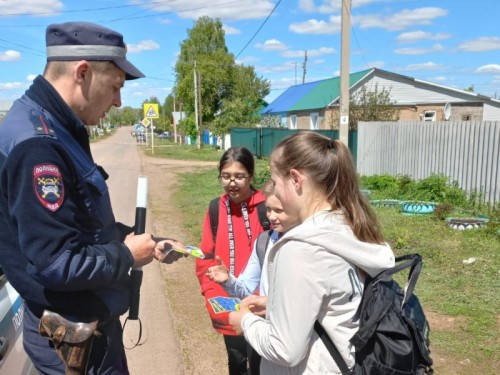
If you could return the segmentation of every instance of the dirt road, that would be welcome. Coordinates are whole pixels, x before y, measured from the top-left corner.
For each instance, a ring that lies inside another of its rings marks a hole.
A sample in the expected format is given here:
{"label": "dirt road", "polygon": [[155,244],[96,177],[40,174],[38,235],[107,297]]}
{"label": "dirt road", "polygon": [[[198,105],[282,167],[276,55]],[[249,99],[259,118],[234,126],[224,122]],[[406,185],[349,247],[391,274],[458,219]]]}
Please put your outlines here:
{"label": "dirt road", "polygon": [[[194,262],[192,258],[188,258],[171,265],[160,264],[155,261],[143,268],[144,272],[139,315],[143,326],[142,345],[126,351],[131,375],[213,375],[221,375],[227,373],[225,349],[220,335],[214,332],[209,321],[194,273]],[[132,225],[135,218],[137,177],[143,175],[148,177],[149,193],[146,230],[160,236],[183,239],[182,215],[170,201],[170,195],[176,186],[176,174],[201,166],[215,168],[214,163],[174,161],[165,159],[144,157],[141,147],[131,136],[128,128],[121,128],[111,137],[92,144],[92,151],[96,162],[104,167],[110,176],[108,180],[114,212],[117,220]],[[132,347],[138,336],[138,321],[129,321],[125,327],[124,343],[126,347]]]}

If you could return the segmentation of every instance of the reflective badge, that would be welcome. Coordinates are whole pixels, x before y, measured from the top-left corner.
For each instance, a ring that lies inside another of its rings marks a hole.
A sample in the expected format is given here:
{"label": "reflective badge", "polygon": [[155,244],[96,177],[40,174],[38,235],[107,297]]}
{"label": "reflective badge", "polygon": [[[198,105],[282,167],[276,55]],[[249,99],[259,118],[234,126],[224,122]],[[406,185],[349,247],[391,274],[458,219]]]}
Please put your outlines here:
{"label": "reflective badge", "polygon": [[52,164],[42,164],[34,167],[33,174],[35,191],[38,199],[46,208],[53,212],[57,211],[61,207],[64,197],[64,188],[61,174],[57,166]]}

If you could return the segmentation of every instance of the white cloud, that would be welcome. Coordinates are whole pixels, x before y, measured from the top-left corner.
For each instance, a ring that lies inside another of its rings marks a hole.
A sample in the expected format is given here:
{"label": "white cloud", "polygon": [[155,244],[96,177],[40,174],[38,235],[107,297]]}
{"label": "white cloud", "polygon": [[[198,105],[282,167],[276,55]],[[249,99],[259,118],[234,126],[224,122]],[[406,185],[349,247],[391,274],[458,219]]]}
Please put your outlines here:
{"label": "white cloud", "polygon": [[487,64],[476,69],[475,73],[500,73],[500,64]]}
{"label": "white cloud", "polygon": [[437,64],[433,62],[428,62],[426,63],[410,64],[400,70],[411,71],[425,70],[426,71],[431,70],[435,70],[442,69],[444,66],[441,64]]}
{"label": "white cloud", "polygon": [[288,77],[272,80],[271,81],[271,86],[273,90],[285,89],[297,83],[301,83],[301,80],[299,81],[298,78],[296,83],[295,76],[292,77]]}
{"label": "white cloud", "polygon": [[31,82],[39,75],[35,74],[29,74],[26,78],[27,81]]}
{"label": "white cloud", "polygon": [[372,14],[373,15],[368,15],[352,16],[352,24],[357,25],[362,29],[375,28],[381,28],[387,30],[400,30],[417,25],[430,25],[435,18],[446,16],[449,12],[445,9],[436,7],[423,7],[425,8],[410,9],[406,9],[392,15],[385,16]]}
{"label": "white cloud", "polygon": [[255,66],[255,68],[256,72],[263,73],[277,73],[289,71],[293,71],[295,70],[294,65],[289,62],[287,62],[277,65],[257,66]]}
{"label": "white cloud", "polygon": [[[337,0],[324,0],[317,7],[314,0],[299,0],[299,8],[306,12],[316,12],[328,14],[335,12],[339,12],[341,10],[342,2]],[[395,0],[352,0],[351,7],[356,8],[362,7],[373,3],[382,2],[391,2]]]}
{"label": "white cloud", "polygon": [[207,16],[213,19],[219,18],[224,21],[248,19],[259,19],[267,17],[271,12],[275,5],[272,1],[266,0],[244,0],[238,1],[236,6],[234,1],[214,3],[203,0],[190,0],[188,6],[186,1],[170,1],[152,2],[144,3],[145,7],[159,13],[177,13],[177,16],[186,19],[191,19],[196,20],[203,16]]}
{"label": "white cloud", "polygon": [[26,0],[22,1],[16,0],[0,0],[0,14],[5,17],[5,16],[21,14],[28,14],[32,15],[36,14],[37,17],[53,16],[57,14],[64,6],[62,2],[58,0]]}
{"label": "white cloud", "polygon": [[429,79],[432,81],[443,82],[448,81],[448,77],[444,76],[437,76]]}
{"label": "white cloud", "polygon": [[0,83],[0,90],[12,90],[21,89],[27,87],[28,84],[24,82],[7,82],[3,83]]}
{"label": "white cloud", "polygon": [[291,31],[300,34],[332,34],[339,33],[341,29],[341,16],[330,16],[329,21],[326,21],[313,19],[303,22],[290,24],[289,29]]}
{"label": "white cloud", "polygon": [[21,53],[17,51],[13,50],[6,50],[5,52],[1,52],[0,50],[0,61],[9,61],[7,62],[13,61],[17,61],[21,59]]}
{"label": "white cloud", "polygon": [[372,68],[377,68],[381,69],[385,66],[385,62],[383,61],[372,61],[365,64],[365,65],[353,67],[351,68],[355,71],[360,71]]}
{"label": "white cloud", "polygon": [[451,34],[440,33],[436,33],[436,34],[428,32],[420,31],[415,31],[413,32],[409,32],[401,33],[396,39],[397,42],[402,43],[412,43],[417,42],[423,40],[439,40],[451,38]]}
{"label": "white cloud", "polygon": [[[307,56],[310,57],[315,57],[324,55],[328,54],[332,54],[336,52],[334,48],[328,47],[322,47],[318,49],[315,49],[307,50]],[[304,57],[306,51],[302,50],[297,50],[295,51],[287,51],[282,53],[282,56],[290,58],[300,57]]]}
{"label": "white cloud", "polygon": [[458,46],[458,50],[468,52],[480,52],[487,51],[500,50],[500,37],[481,37],[476,39],[463,42]]}
{"label": "white cloud", "polygon": [[283,51],[287,49],[288,48],[285,44],[280,41],[276,39],[265,40],[264,44],[256,44],[255,47],[260,49],[264,51]]}
{"label": "white cloud", "polygon": [[227,25],[223,25],[223,28],[225,32],[225,35],[232,35],[241,34],[241,31],[238,29]]}
{"label": "white cloud", "polygon": [[261,61],[261,58],[256,56],[245,56],[247,57],[240,58],[236,60],[235,61],[236,64],[252,65],[257,62]]}
{"label": "white cloud", "polygon": [[445,48],[440,44],[436,44],[429,48],[404,48],[396,49],[393,51],[397,54],[402,55],[418,55],[441,51]]}
{"label": "white cloud", "polygon": [[144,40],[137,44],[128,44],[127,47],[127,52],[132,53],[138,53],[144,51],[155,50],[160,48],[160,45],[152,40]]}

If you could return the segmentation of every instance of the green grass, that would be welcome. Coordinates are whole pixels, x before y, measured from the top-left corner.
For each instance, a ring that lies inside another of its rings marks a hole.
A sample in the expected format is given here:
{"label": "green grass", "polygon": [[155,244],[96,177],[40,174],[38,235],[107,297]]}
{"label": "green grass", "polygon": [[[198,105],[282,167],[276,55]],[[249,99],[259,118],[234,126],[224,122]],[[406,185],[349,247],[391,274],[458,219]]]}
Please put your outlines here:
{"label": "green grass", "polygon": [[198,149],[196,145],[181,145],[169,140],[162,140],[155,138],[153,146],[154,146],[154,154],[153,156],[151,148],[145,149],[145,155],[163,158],[172,158],[180,160],[189,160],[212,161],[218,161],[220,158],[223,152],[219,150],[216,150],[212,147],[205,146],[200,149]]}
{"label": "green grass", "polygon": [[[424,265],[417,287],[416,292],[425,310],[455,321],[450,329],[431,328],[431,345],[446,359],[455,363],[467,357],[482,374],[494,374],[493,369],[498,367],[498,354],[500,350],[498,337],[499,287],[500,261],[499,263],[500,243],[498,223],[489,223],[488,227],[464,231],[460,231],[449,228],[443,220],[439,220],[433,215],[403,215],[398,208],[374,207],[381,223],[385,239],[390,243],[396,255],[414,252],[420,253],[424,260]],[[213,171],[204,171],[200,168],[199,172],[179,175],[180,187],[173,197],[179,209],[184,212],[185,226],[190,234],[189,242],[194,243],[199,242],[201,235],[201,225],[209,200],[219,195],[222,191],[215,178]],[[160,157],[174,157],[178,159],[189,159],[199,155],[202,160],[219,160],[221,153],[212,149],[198,150],[192,148],[182,149],[186,146],[173,146]],[[256,170],[257,179],[265,180],[268,172],[267,160],[258,160]],[[463,259],[476,258],[474,263],[464,264]],[[404,285],[404,277],[397,280]],[[155,148],[155,156],[160,156]]]}
{"label": "green grass", "polygon": [[[500,306],[498,296],[499,286],[499,259],[500,243],[496,234],[488,228],[460,231],[447,227],[444,221],[434,219],[432,215],[416,216],[405,216],[396,208],[376,208],[385,238],[391,245],[397,255],[412,252],[419,252],[424,260],[424,266],[418,283],[416,292],[426,309],[463,321],[456,330],[445,332],[439,331],[433,332],[431,327],[431,343],[458,358],[466,357],[477,363],[494,360],[499,351],[497,327],[497,316]],[[463,259],[476,258],[475,263],[464,264]]]}

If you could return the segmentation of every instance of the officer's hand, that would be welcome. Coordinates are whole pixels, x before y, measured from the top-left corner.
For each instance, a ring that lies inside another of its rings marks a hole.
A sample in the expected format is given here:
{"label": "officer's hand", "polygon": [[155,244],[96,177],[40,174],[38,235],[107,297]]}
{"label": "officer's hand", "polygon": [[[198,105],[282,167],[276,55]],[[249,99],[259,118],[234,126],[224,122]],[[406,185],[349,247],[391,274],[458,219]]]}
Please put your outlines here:
{"label": "officer's hand", "polygon": [[173,246],[174,247],[181,250],[185,247],[181,243],[175,240],[171,239],[166,239],[158,242],[155,247],[154,256],[158,261],[169,264],[173,263],[179,259],[184,257],[188,257],[188,254],[173,250]]}
{"label": "officer's hand", "polygon": [[148,233],[138,235],[132,234],[127,235],[124,242],[125,244],[130,250],[134,259],[134,267],[140,267],[149,263],[153,260],[154,250],[156,243],[153,239],[152,235]]}

